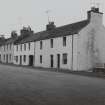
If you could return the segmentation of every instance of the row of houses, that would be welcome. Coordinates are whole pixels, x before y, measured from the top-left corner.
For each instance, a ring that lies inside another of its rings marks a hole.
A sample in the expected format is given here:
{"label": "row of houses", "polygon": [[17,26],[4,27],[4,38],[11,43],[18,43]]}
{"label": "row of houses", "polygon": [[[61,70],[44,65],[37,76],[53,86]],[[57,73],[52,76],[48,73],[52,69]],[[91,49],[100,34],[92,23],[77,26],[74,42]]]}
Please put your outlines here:
{"label": "row of houses", "polygon": [[24,27],[20,32],[20,36],[17,36],[16,32],[12,32],[11,34],[11,38],[6,39],[2,38],[0,40],[2,40],[0,46],[0,61],[3,63],[12,63],[16,65],[22,65],[39,67],[46,68],[53,68],[66,69],[78,71],[83,70],[89,70],[98,67],[104,67],[105,63],[105,28],[103,24],[103,13],[99,12],[99,8],[93,7],[87,13],[87,19],[82,21],[58,27],[53,23],[55,22],[49,22],[46,26],[46,30],[40,32],[34,33],[31,29],[30,27],[26,28]]}

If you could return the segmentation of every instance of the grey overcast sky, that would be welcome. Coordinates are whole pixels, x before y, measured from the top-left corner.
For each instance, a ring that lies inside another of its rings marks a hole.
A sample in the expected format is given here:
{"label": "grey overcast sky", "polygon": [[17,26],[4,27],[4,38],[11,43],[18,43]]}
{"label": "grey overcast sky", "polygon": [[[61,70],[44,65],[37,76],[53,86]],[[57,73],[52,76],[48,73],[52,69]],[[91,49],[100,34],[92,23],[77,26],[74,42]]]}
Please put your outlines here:
{"label": "grey overcast sky", "polygon": [[[9,37],[12,30],[16,30],[19,34],[19,30],[23,27],[21,26],[31,26],[32,30],[33,28],[34,32],[36,32],[40,31],[45,30],[46,26],[47,22],[48,24],[47,16],[45,12],[46,10],[50,10],[50,19],[55,22],[56,26],[59,26],[72,23],[78,21],[82,20],[87,18],[87,12],[90,8],[91,7],[90,3],[94,1],[97,3],[98,1],[101,5],[100,6],[101,10],[100,11],[104,13],[105,13],[105,0],[0,0],[0,34],[5,34],[6,37]],[[103,24],[104,23],[105,25],[105,14],[103,18],[104,20]]]}

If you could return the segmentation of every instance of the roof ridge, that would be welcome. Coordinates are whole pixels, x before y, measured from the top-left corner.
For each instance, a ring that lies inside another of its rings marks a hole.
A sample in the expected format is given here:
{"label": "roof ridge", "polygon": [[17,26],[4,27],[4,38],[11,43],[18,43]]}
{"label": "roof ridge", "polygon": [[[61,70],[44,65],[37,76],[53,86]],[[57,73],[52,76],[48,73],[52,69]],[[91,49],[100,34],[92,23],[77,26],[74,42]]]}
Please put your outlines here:
{"label": "roof ridge", "polygon": [[79,23],[86,22],[87,21],[88,23],[88,19],[84,19],[86,20],[83,20],[75,22],[68,24],[57,27],[55,28],[59,28],[64,27],[70,25],[78,24]]}
{"label": "roof ridge", "polygon": [[53,30],[47,31],[49,30],[45,30],[32,34],[34,35],[29,36],[18,42],[19,43],[24,43],[28,42],[37,41],[48,39],[58,37],[70,35],[76,34],[89,23],[88,19],[86,20],[84,20],[76,22],[69,24],[54,28]]}

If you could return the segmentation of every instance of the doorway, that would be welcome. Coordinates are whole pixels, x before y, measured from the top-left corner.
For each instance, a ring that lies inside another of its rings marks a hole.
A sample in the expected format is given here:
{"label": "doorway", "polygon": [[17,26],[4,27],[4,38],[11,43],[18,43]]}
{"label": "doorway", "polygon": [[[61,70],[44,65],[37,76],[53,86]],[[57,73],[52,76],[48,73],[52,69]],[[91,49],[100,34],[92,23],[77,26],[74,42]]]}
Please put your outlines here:
{"label": "doorway", "polygon": [[50,55],[51,59],[51,67],[52,69],[54,65],[53,56],[54,55]]}
{"label": "doorway", "polygon": [[29,66],[33,66],[33,60],[34,56],[33,55],[29,55]]}
{"label": "doorway", "polygon": [[22,65],[22,56],[20,56],[20,65]]}
{"label": "doorway", "polygon": [[1,61],[1,54],[0,56],[0,63]]}
{"label": "doorway", "polygon": [[57,54],[57,68],[60,68],[60,54]]}
{"label": "doorway", "polygon": [[6,63],[8,63],[8,53],[6,56]]}

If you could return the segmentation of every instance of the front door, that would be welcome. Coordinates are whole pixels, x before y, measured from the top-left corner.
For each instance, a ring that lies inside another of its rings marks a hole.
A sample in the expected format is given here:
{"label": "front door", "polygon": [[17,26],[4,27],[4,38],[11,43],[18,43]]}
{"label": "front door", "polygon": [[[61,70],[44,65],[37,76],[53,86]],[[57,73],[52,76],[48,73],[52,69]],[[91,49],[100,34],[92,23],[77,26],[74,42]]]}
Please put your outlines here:
{"label": "front door", "polygon": [[33,66],[33,60],[34,56],[32,55],[30,55],[29,58],[29,66]]}
{"label": "front door", "polygon": [[57,68],[60,68],[60,54],[57,54]]}
{"label": "front door", "polygon": [[53,55],[49,56],[51,57],[51,68],[53,68]]}
{"label": "front door", "polygon": [[20,56],[20,65],[22,65],[22,56]]}
{"label": "front door", "polygon": [[0,56],[0,63],[1,61],[1,54]]}
{"label": "front door", "polygon": [[8,53],[6,56],[6,63],[8,63]]}

